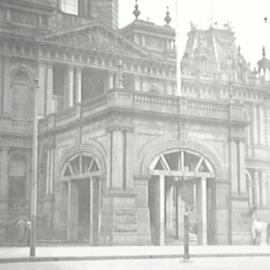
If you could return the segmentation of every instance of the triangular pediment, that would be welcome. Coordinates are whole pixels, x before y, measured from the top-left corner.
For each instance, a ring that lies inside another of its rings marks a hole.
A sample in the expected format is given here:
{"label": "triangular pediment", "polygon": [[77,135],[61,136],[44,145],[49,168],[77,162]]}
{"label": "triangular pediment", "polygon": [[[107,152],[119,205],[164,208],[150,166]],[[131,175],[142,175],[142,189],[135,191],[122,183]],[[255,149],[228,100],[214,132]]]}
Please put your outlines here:
{"label": "triangular pediment", "polygon": [[115,54],[120,54],[126,56],[143,57],[147,57],[148,53],[141,48],[126,39],[120,34],[116,31],[111,29],[104,25],[96,23],[96,24],[85,25],[80,27],[68,30],[55,33],[47,36],[43,38],[44,41],[51,42],[55,44],[63,45],[71,47],[89,50],[93,50],[106,53]]}

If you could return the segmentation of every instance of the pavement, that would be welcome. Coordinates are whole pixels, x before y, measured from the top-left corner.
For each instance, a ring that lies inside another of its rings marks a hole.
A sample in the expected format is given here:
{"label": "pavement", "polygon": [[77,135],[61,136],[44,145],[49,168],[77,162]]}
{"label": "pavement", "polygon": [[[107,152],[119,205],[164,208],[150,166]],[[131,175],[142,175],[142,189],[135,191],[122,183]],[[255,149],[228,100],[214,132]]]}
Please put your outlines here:
{"label": "pavement", "polygon": [[[104,246],[98,246],[94,247],[82,246],[36,246],[36,257],[30,257],[30,251],[29,247],[0,247],[0,264],[9,263],[32,262],[68,261],[86,261],[91,260],[95,261],[100,260],[116,260],[161,259],[170,259],[183,258],[184,249],[183,246]],[[190,254],[191,258],[218,257],[228,258],[229,257],[270,257],[270,246],[264,245],[258,246],[190,246]]]}

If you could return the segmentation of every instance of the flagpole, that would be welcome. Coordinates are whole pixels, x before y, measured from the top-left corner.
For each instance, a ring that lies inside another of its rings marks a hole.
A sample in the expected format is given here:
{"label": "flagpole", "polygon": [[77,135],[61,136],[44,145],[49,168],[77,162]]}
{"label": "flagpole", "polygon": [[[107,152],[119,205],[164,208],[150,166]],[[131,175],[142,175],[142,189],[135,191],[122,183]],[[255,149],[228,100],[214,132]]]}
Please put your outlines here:
{"label": "flagpole", "polygon": [[180,0],[176,0],[176,66],[177,64],[176,71],[176,78],[177,82],[176,93],[177,96],[182,96],[182,90],[181,71],[181,42],[180,33],[181,35],[180,26]]}

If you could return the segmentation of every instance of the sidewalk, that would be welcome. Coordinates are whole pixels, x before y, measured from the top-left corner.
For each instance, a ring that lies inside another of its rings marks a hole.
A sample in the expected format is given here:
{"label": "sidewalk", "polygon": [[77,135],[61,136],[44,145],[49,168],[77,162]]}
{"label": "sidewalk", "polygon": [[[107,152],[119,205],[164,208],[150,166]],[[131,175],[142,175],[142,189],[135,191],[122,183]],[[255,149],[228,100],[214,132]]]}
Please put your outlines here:
{"label": "sidewalk", "polygon": [[[38,246],[36,249],[36,257],[29,257],[29,247],[0,247],[0,263],[21,262],[38,261],[36,262],[45,261],[59,261],[82,260],[106,260],[127,259],[176,258],[183,256],[183,246],[130,246],[98,247],[76,246]],[[239,257],[262,256],[270,256],[270,246],[190,246],[190,253],[191,257]]]}

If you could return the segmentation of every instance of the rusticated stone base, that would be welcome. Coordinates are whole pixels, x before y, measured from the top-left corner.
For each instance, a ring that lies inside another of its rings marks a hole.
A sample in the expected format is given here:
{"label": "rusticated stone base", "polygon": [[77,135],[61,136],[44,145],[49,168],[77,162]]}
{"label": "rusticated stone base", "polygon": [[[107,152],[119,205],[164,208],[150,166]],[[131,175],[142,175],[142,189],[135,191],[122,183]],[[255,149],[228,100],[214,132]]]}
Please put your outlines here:
{"label": "rusticated stone base", "polygon": [[149,228],[149,208],[137,208],[135,203],[136,199],[136,194],[123,192],[124,193],[110,193],[105,195],[103,202],[102,210],[101,215],[101,229],[99,245],[146,245],[150,244],[150,231],[144,228],[146,223]]}

